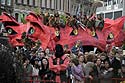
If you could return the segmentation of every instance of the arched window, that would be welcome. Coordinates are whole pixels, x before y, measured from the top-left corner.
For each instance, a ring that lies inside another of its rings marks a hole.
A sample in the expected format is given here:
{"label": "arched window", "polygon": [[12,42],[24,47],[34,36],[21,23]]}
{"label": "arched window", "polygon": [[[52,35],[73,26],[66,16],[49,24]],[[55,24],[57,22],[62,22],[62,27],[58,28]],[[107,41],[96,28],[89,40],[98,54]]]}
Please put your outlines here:
{"label": "arched window", "polygon": [[19,14],[17,13],[15,13],[15,18],[17,22],[18,20],[18,18]]}
{"label": "arched window", "polygon": [[1,4],[5,4],[5,0],[1,0]]}

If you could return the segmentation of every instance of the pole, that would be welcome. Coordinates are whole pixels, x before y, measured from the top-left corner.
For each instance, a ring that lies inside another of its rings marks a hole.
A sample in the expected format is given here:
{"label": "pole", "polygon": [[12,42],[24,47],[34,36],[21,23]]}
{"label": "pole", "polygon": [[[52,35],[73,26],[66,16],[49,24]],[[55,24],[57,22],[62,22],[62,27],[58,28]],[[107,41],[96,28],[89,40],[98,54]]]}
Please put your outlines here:
{"label": "pole", "polygon": [[123,0],[123,16],[125,16],[125,0]]}

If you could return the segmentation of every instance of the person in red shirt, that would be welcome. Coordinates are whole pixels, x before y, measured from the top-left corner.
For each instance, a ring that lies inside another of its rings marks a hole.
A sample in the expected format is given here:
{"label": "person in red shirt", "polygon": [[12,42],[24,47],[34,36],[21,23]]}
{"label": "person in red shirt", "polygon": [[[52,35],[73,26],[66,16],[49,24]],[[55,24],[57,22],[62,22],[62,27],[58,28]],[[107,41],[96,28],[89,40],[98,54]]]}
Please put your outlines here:
{"label": "person in red shirt", "polygon": [[65,54],[64,53],[62,45],[58,44],[57,44],[55,48],[55,55],[50,57],[49,60],[49,67],[50,69],[53,73],[54,80],[58,83],[68,83],[66,82],[67,80],[66,71],[69,63],[69,59],[67,55]]}

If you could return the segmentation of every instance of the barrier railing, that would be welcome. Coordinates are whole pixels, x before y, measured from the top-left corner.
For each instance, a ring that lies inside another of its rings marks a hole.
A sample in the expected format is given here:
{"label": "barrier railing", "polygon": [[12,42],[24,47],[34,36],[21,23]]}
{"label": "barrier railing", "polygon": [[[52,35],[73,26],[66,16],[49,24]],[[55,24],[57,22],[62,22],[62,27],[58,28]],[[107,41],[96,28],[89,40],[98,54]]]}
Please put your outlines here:
{"label": "barrier railing", "polygon": [[39,82],[45,83],[49,83],[47,82],[52,83],[57,83],[57,82],[50,80],[34,80],[36,81],[32,80],[25,80],[24,83],[28,83],[26,82],[33,83],[41,83]]}
{"label": "barrier railing", "polygon": [[[31,76],[33,75],[29,76],[29,79],[27,80],[22,81],[25,83],[29,82],[27,83],[42,83],[40,82],[45,83],[58,83],[53,80],[48,80],[40,79],[40,76],[35,75]],[[125,78],[111,78],[107,79],[106,80],[111,80],[112,82],[113,83],[125,83]],[[96,82],[92,82],[96,79],[92,80],[90,80],[90,78],[88,82],[87,81],[86,82],[87,78],[83,78],[84,83],[94,83]],[[102,79],[97,79],[100,80],[100,82],[98,83],[102,83],[101,82],[101,80],[105,80],[106,79]],[[68,81],[67,83],[76,83],[74,82]],[[35,79],[34,80],[34,78],[35,78]]]}
{"label": "barrier railing", "polygon": [[112,80],[116,83],[125,83],[125,78],[112,78]]}
{"label": "barrier railing", "polygon": [[[46,83],[58,83],[53,80],[43,80],[45,79],[41,80],[40,77],[41,76],[35,75],[31,75],[29,76],[28,77],[30,79],[22,81],[25,83],[29,82],[27,83],[41,83],[39,82]],[[25,77],[24,76],[24,78],[25,78]],[[27,77],[26,77],[26,78],[27,78]]]}

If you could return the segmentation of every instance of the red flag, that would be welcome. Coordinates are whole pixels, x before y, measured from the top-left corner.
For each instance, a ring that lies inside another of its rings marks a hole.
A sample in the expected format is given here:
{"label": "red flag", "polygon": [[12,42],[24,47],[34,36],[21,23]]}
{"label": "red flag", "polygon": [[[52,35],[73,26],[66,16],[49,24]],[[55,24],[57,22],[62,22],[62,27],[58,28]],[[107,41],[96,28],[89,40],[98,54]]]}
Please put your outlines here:
{"label": "red flag", "polygon": [[104,27],[102,31],[105,32],[109,31],[109,27],[110,29],[114,23],[114,20],[107,18],[104,20]]}
{"label": "red flag", "polygon": [[122,46],[122,45],[125,40],[125,35],[123,31],[120,31],[118,35],[116,36],[114,41],[116,46]]}
{"label": "red flag", "polygon": [[121,17],[115,20],[113,26],[112,24],[111,31],[113,32],[115,37],[120,34],[118,33],[121,31],[122,31],[125,19],[125,16]]}

